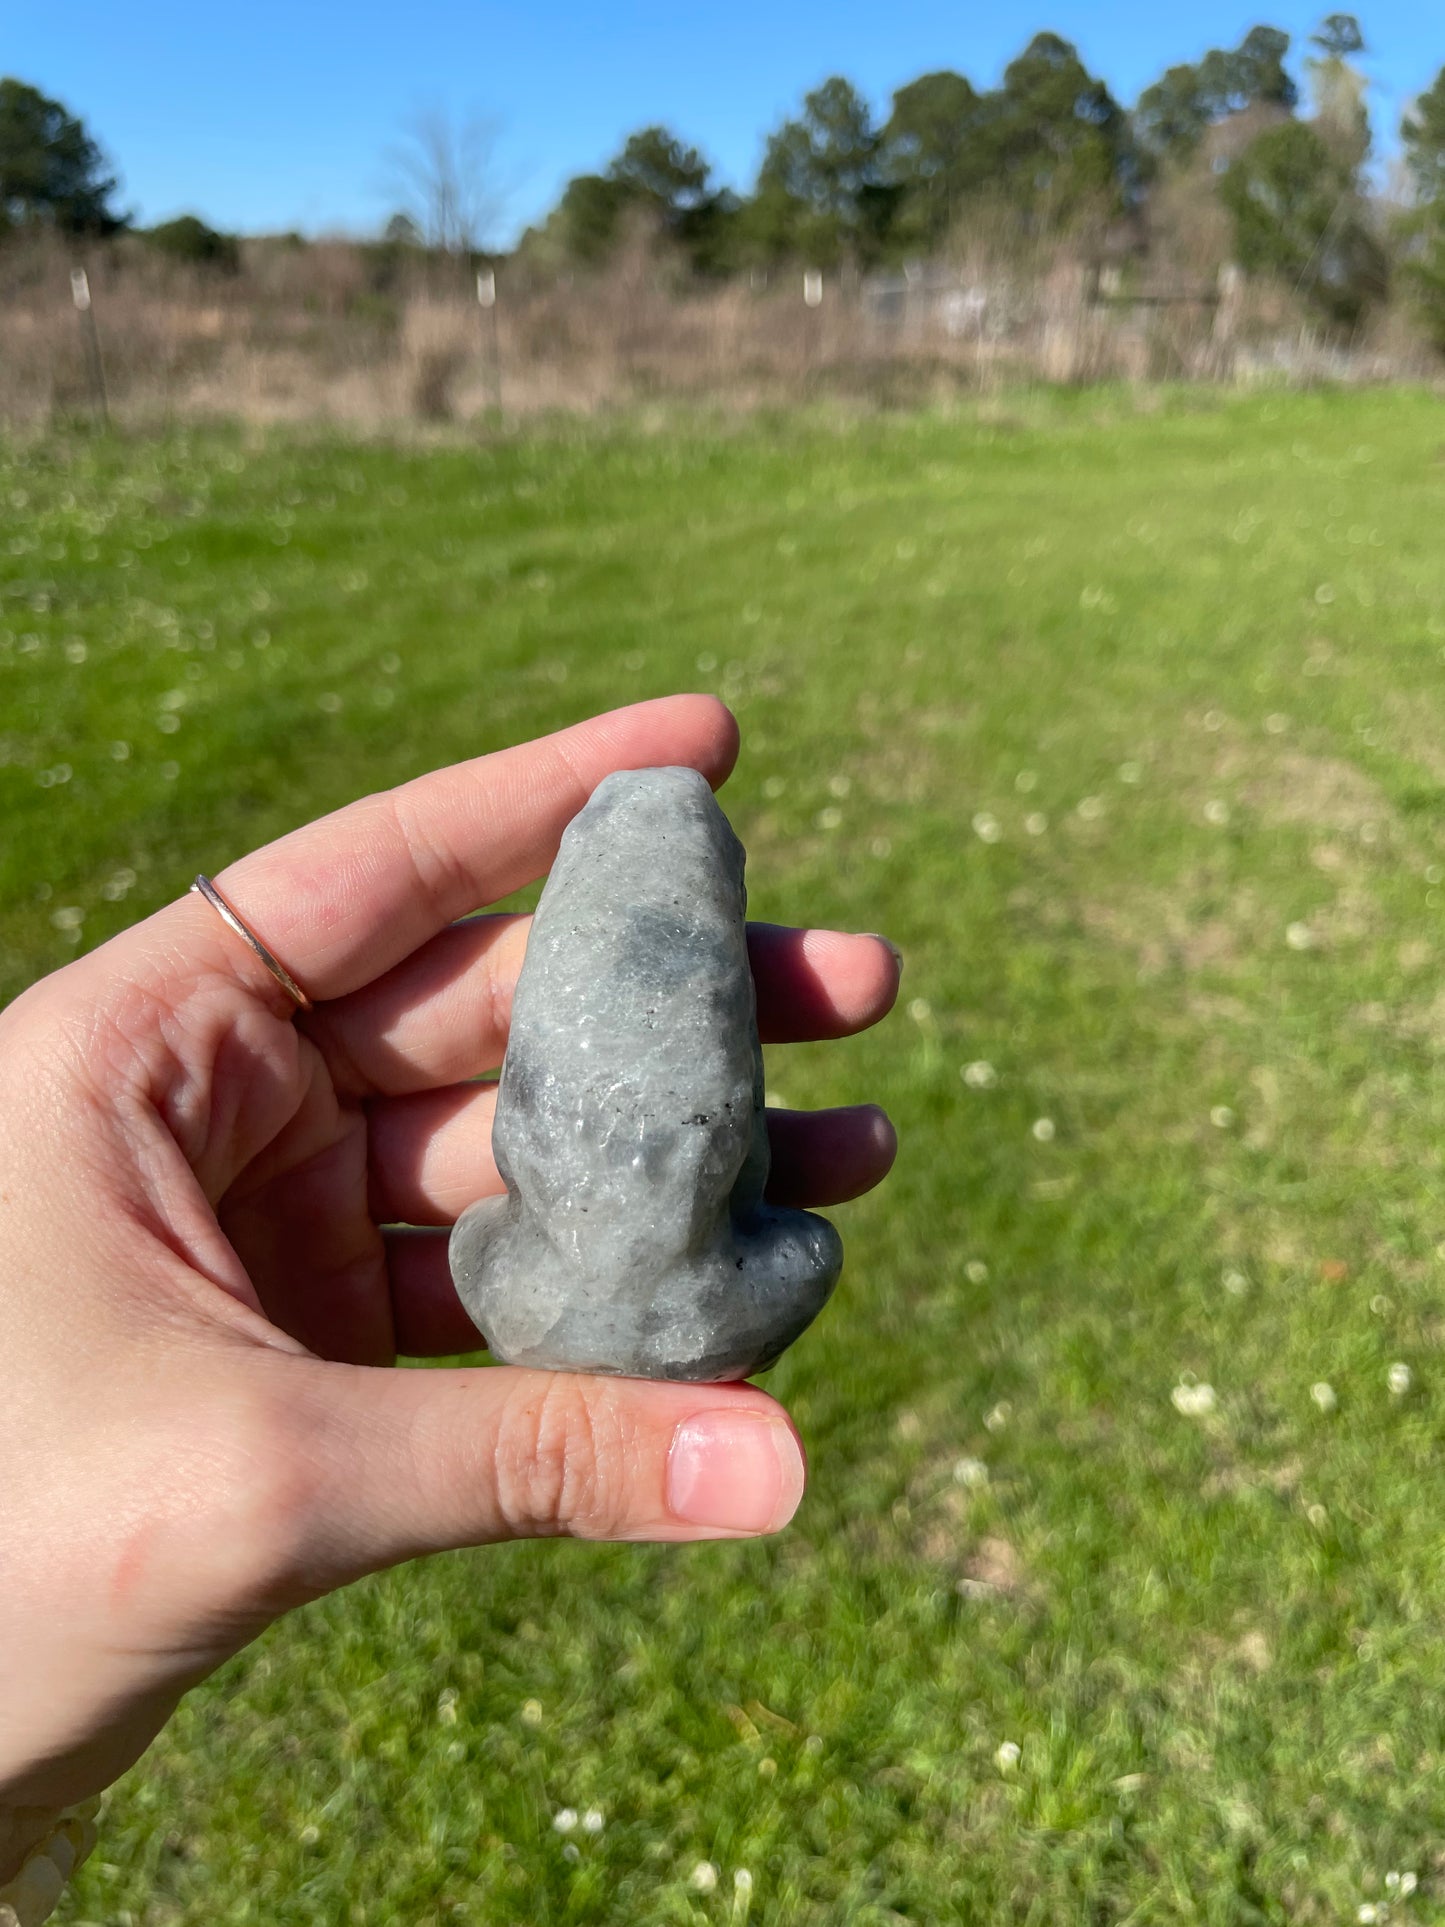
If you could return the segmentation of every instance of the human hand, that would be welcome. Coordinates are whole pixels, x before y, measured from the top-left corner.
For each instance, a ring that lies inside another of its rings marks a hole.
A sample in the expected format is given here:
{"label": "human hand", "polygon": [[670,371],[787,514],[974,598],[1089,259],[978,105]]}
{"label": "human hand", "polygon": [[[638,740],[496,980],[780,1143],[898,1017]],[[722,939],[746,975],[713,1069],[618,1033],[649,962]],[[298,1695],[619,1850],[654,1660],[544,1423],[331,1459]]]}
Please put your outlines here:
{"label": "human hand", "polygon": [[[750,1536],[786,1525],[803,1493],[803,1454],[782,1408],[751,1385],[662,1384],[492,1368],[421,1372],[392,1369],[396,1355],[451,1355],[480,1343],[449,1280],[445,1226],[482,1193],[502,1190],[491,1156],[492,1088],[467,1081],[500,1063],[528,919],[507,915],[455,921],[545,872],[565,824],[612,769],[684,763],[721,782],[737,754],[733,718],[712,698],[680,697],[637,705],[365,799],[237,862],[217,882],[315,1000],[304,1015],[213,909],[191,894],[33,987],[0,1015],[0,1255],[7,1377],[0,1508],[0,1807],[59,1806],[98,1792],[141,1755],[184,1692],[288,1609],[382,1567],[434,1550],[547,1534],[648,1541]],[[897,995],[897,956],[881,939],[757,926],[749,935],[764,1040],[842,1036],[877,1021]],[[868,1107],[772,1117],[775,1198],[813,1206],[851,1198],[887,1173],[895,1142],[883,1113]]]}

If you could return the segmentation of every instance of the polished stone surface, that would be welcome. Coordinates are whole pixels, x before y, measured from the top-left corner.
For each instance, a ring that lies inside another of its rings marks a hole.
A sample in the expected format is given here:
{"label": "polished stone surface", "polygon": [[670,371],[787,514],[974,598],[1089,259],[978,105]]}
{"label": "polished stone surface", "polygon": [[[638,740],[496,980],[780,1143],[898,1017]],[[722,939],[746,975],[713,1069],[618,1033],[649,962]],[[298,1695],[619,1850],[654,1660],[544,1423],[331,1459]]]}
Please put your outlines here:
{"label": "polished stone surface", "polygon": [[507,1195],[483,1200],[460,1218],[449,1247],[457,1291],[496,1356],[513,1364],[668,1379],[735,1380],[766,1369],[809,1324],[829,1297],[842,1266],[841,1240],[826,1219],[762,1201],[769,1165],[762,1064],[745,936],[744,852],[703,777],[688,769],[620,772],[607,778],[568,828],[536,914],[515,998],[492,1141]]}

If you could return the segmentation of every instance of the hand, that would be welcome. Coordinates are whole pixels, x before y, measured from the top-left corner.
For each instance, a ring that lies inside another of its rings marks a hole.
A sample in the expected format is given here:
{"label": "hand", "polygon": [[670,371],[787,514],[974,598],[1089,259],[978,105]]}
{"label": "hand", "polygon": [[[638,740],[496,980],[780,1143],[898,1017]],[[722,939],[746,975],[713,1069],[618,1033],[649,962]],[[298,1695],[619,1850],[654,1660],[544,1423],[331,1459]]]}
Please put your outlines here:
{"label": "hand", "polygon": [[[374,1570],[434,1550],[544,1533],[643,1541],[741,1536],[777,1530],[793,1515],[805,1477],[797,1437],[779,1406],[753,1386],[665,1384],[508,1370],[396,1371],[395,1357],[454,1354],[480,1342],[450,1285],[444,1227],[479,1194],[502,1189],[490,1154],[493,1090],[467,1081],[500,1063],[528,919],[507,915],[455,921],[544,872],[567,822],[606,773],[618,768],[687,763],[721,782],[736,756],[735,723],[713,699],[682,697],[639,705],[363,800],[236,863],[218,884],[316,1002],[304,1016],[213,908],[191,894],[31,989],[0,1016],[0,1287],[6,1365],[0,1506],[0,1805],[62,1805],[100,1790],[140,1756],[184,1692],[285,1611]],[[897,994],[897,957],[880,939],[759,927],[750,934],[762,1032],[771,1040],[842,1035],[876,1021]],[[774,1118],[775,1195],[797,1203],[835,1203],[876,1183],[892,1162],[894,1135],[880,1111],[866,1108]]]}

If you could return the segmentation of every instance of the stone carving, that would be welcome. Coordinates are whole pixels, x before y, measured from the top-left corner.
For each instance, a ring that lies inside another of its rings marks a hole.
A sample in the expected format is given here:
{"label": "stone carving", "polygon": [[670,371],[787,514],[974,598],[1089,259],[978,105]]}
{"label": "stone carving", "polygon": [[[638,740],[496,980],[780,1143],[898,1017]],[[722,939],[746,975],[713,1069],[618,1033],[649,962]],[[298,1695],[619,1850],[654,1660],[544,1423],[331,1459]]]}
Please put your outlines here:
{"label": "stone carving", "polygon": [[841,1272],[842,1243],[826,1219],[764,1202],[769,1163],[762,1062],[745,937],[744,851],[702,776],[685,768],[617,772],[604,781],[567,830],[537,911],[516,993],[494,1125],[493,1146],[507,1195],[483,1200],[464,1213],[451,1236],[451,1267],[460,1296],[497,1357],[513,1364],[654,1378],[732,1381],[765,1370],[820,1312]]}

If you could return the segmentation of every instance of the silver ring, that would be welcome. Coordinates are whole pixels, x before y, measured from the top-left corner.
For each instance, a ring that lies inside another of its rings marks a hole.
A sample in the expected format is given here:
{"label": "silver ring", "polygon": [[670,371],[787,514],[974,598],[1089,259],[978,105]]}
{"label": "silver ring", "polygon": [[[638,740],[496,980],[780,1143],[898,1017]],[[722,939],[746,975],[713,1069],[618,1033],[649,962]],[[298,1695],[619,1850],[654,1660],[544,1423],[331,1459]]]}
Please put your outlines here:
{"label": "silver ring", "polygon": [[282,987],[303,1011],[313,1009],[312,1001],[282,964],[224,898],[209,877],[203,874],[197,876],[191,888],[208,902],[246,943]]}

